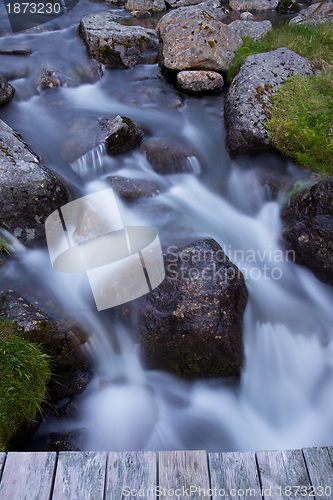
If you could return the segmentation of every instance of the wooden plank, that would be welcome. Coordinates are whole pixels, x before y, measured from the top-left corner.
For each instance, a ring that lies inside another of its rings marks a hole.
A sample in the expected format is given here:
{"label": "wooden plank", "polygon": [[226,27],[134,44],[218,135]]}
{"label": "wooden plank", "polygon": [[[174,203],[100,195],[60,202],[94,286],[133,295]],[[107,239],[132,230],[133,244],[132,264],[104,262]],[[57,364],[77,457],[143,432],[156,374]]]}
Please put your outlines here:
{"label": "wooden plank", "polygon": [[238,499],[261,498],[261,493],[257,467],[255,456],[254,452],[226,452],[224,453],[209,453],[209,467],[211,479],[212,496],[213,500],[230,499]]}
{"label": "wooden plank", "polygon": [[9,452],[6,459],[0,486],[0,500],[48,500],[50,497],[55,468],[56,456],[56,452]]}
{"label": "wooden plank", "polygon": [[83,498],[97,500],[103,500],[105,481],[107,452],[59,452],[52,500],[82,500]]}
{"label": "wooden plank", "polygon": [[[107,476],[107,480],[105,496],[105,500],[120,500],[124,498],[128,499],[139,500],[146,498],[150,500],[155,500],[156,496],[157,476],[157,461],[156,452],[110,452],[108,456]],[[144,494],[140,495],[143,490]]]}
{"label": "wooden plank", "polygon": [[333,470],[332,463],[329,451],[327,448],[315,447],[317,448],[307,448],[303,449],[303,452],[311,482],[313,487],[313,491],[317,498],[323,495],[325,499],[333,499]]}
{"label": "wooden plank", "polygon": [[0,452],[0,479],[1,481],[2,472],[6,456],[6,453],[2,452]]}
{"label": "wooden plank", "polygon": [[202,500],[210,498],[209,490],[210,486],[207,457],[206,452],[202,450],[198,451],[167,451],[159,452],[159,485],[162,489],[160,499],[188,499],[190,495],[192,500],[200,499]]}
{"label": "wooden plank", "polygon": [[303,455],[301,450],[287,450],[283,451],[261,451],[256,453],[259,473],[263,491],[263,497],[268,500],[272,500],[291,499],[289,498],[304,500],[304,494],[307,495],[307,488],[311,486],[304,460]]}

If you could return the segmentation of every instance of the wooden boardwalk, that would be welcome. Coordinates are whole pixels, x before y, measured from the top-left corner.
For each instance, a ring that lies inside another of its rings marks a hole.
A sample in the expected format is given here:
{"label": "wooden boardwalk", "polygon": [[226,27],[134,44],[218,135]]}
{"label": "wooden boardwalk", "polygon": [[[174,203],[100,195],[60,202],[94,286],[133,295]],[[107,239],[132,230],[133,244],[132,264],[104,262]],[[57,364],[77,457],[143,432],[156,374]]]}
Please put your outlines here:
{"label": "wooden boardwalk", "polygon": [[322,448],[306,448],[302,450],[279,451],[205,453],[201,451],[129,452],[20,452],[0,453],[0,500],[127,500],[138,500],[142,499],[161,500],[199,499],[208,500],[243,500],[253,498],[266,500],[297,499],[333,499],[333,446]]}

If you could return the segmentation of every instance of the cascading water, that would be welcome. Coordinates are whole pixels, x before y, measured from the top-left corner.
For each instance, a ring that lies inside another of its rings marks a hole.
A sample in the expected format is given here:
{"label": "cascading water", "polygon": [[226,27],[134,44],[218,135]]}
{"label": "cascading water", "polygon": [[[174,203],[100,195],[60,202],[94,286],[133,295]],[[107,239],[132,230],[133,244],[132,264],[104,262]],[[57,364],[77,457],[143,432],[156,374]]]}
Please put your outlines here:
{"label": "cascading water", "polygon": [[[141,66],[128,71],[110,70],[98,82],[39,94],[33,90],[34,68],[49,60],[66,72],[71,65],[86,62],[84,47],[76,35],[74,8],[62,30],[41,34],[22,34],[15,37],[15,43],[30,44],[34,50],[24,77],[12,82],[18,90],[11,105],[0,109],[0,117],[22,134],[27,142],[42,156],[49,167],[61,174],[76,198],[108,187],[106,176],[111,175],[153,180],[158,183],[161,194],[129,205],[117,198],[124,225],[147,225],[156,228],[164,245],[181,245],[183,240],[194,241],[204,237],[214,238],[244,274],[249,295],[244,321],[245,362],[239,385],[223,380],[186,381],[166,373],[146,370],[141,364],[139,347],[132,342],[132,333],[119,321],[110,322],[105,314],[97,313],[86,275],[58,274],[52,269],[47,249],[24,250],[19,246],[3,267],[0,289],[15,289],[28,299],[36,294],[51,298],[91,333],[87,353],[93,359],[95,375],[84,394],[77,398],[82,407],[79,418],[67,421],[50,420],[41,426],[35,439],[51,431],[84,428],[89,430],[84,449],[99,450],[205,449],[210,450],[248,450],[286,448],[330,444],[333,438],[333,331],[332,289],[318,281],[309,271],[294,264],[292,254],[287,254],[279,245],[281,199],[271,200],[271,192],[261,181],[263,171],[273,170],[291,184],[298,179],[309,180],[307,176],[286,160],[272,154],[230,161],[224,146],[223,96],[198,98],[180,97],[175,89],[160,79],[158,66]],[[102,147],[69,165],[61,155],[70,125],[80,118],[90,119],[120,113],[142,124],[151,136],[182,139],[193,151],[191,162],[194,173],[162,176],[154,172],[140,149],[112,158],[104,155]],[[83,1],[77,16],[106,7]],[[9,75],[15,62],[1,55],[0,62]],[[174,102],[182,99],[185,106],[174,108]],[[0,40],[0,45],[14,42],[7,37]],[[62,44],[71,44],[71,51],[65,51]]]}

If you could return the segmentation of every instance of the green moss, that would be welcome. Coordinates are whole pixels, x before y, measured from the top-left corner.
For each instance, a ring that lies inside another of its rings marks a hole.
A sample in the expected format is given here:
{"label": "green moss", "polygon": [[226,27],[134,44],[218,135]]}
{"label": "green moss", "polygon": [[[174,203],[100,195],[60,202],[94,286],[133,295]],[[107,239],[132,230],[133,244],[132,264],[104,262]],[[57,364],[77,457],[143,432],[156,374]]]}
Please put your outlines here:
{"label": "green moss", "polygon": [[275,147],[284,154],[293,158],[297,164],[304,168],[319,172],[324,176],[333,175],[333,70],[309,77],[296,75],[288,79],[276,93],[273,102],[271,119],[267,122],[266,126]]}
{"label": "green moss", "polygon": [[242,37],[244,43],[241,48],[237,51],[231,63],[228,73],[228,81],[230,82],[234,77],[247,56],[273,50],[282,47],[286,47],[320,65],[333,65],[333,23],[325,23],[317,26],[300,25],[291,26],[288,24],[281,24],[276,28],[266,34],[261,41],[255,41],[247,36]]}
{"label": "green moss", "polygon": [[9,441],[24,421],[34,419],[46,394],[46,385],[50,378],[51,373],[48,356],[41,351],[38,345],[29,342],[18,335],[14,324],[1,318],[0,321],[0,451],[5,451]]}

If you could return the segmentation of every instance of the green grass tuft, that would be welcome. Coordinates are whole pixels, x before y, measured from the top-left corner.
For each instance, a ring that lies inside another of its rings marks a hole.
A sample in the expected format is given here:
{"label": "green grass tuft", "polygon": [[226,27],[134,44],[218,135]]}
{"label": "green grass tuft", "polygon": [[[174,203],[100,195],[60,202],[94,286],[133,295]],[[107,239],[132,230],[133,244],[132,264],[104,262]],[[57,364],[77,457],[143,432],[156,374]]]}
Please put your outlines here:
{"label": "green grass tuft", "polygon": [[34,419],[46,394],[46,387],[51,375],[51,371],[49,362],[49,358],[46,354],[42,353],[38,345],[30,343],[18,335],[13,323],[0,318],[0,451],[6,451],[8,443],[20,426],[24,421]]}
{"label": "green grass tuft", "polygon": [[297,164],[304,168],[319,172],[324,176],[333,175],[333,70],[309,77],[296,75],[288,79],[276,93],[273,103],[271,119],[266,124],[274,146],[284,154],[293,158]]}
{"label": "green grass tuft", "polygon": [[266,34],[261,41],[256,42],[246,36],[242,37],[244,42],[243,46],[237,51],[229,69],[227,76],[229,83],[237,73],[241,65],[247,56],[276,49],[282,47],[287,47],[300,55],[320,64],[333,65],[333,23],[325,23],[317,26],[300,25],[291,26],[288,24],[281,24],[276,28]]}

